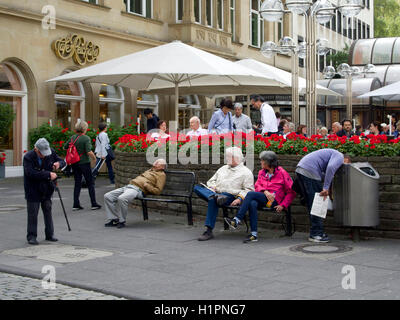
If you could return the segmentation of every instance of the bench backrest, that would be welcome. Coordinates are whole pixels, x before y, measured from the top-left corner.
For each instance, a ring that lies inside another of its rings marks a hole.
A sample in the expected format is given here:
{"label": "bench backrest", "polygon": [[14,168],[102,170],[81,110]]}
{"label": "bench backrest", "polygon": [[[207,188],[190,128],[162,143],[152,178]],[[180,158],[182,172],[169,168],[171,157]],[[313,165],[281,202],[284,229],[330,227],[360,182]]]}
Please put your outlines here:
{"label": "bench backrest", "polygon": [[195,182],[195,173],[186,171],[170,171],[166,170],[166,184],[163,190],[161,195],[168,196],[176,196],[189,197],[192,195],[193,189]]}

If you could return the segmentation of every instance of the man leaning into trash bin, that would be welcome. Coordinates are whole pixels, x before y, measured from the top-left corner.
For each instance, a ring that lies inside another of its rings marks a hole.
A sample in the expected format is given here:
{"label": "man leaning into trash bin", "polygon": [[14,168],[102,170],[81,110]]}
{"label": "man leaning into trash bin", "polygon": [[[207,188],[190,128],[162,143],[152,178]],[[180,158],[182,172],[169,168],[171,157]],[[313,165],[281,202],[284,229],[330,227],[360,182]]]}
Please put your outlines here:
{"label": "man leaning into trash bin", "polygon": [[327,148],[315,151],[302,158],[298,164],[296,170],[296,174],[302,186],[303,191],[310,217],[310,232],[309,241],[313,242],[324,243],[330,242],[329,237],[324,232],[323,219],[317,216],[311,215],[311,211],[315,194],[318,193],[326,199],[329,194],[329,190],[335,174],[340,167],[345,163],[350,163],[351,161],[349,156],[343,154],[336,150]]}
{"label": "man leaning into trash bin", "polygon": [[58,240],[54,236],[54,230],[52,216],[52,203],[51,198],[55,188],[53,182],[57,178],[57,174],[51,171],[65,167],[66,163],[59,157],[54,150],[50,148],[49,142],[44,138],[40,138],[35,144],[34,149],[26,153],[23,159],[25,199],[27,200],[28,221],[27,230],[27,240],[30,245],[38,245],[37,236],[37,221],[39,209],[41,207],[44,215],[45,231],[46,240],[54,242]]}

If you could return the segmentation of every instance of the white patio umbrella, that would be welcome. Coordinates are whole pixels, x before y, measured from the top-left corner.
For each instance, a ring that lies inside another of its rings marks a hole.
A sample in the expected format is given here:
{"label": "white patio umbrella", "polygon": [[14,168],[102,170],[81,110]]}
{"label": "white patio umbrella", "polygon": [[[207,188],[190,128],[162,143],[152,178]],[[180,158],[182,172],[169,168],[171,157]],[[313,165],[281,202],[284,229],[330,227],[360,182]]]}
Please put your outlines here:
{"label": "white patio umbrella", "polygon": [[272,86],[276,89],[287,84],[279,82],[272,76],[264,75],[212,54],[185,44],[179,41],[175,41],[170,43],[104,62],[73,72],[48,80],[49,82],[62,81],[76,81],[102,83],[130,88],[140,91],[159,89],[174,89],[175,99],[175,116],[178,120],[178,101],[180,88],[194,88],[205,87],[214,88],[220,86],[227,88],[239,88],[243,85],[266,86]]}
{"label": "white patio umbrella", "polygon": [[[271,76],[278,81],[286,84],[286,86],[291,87],[292,85],[292,75],[291,73],[258,61],[253,59],[242,59],[244,60],[237,61],[236,64],[243,66],[258,72],[262,74]],[[340,94],[320,85],[316,85],[317,94],[321,95],[338,96],[342,96]],[[306,79],[300,76],[298,81],[299,87],[299,94],[306,94]]]}
{"label": "white patio umbrella", "polygon": [[396,82],[378,89],[364,94],[357,97],[360,98],[366,98],[370,97],[379,96],[383,98],[384,100],[395,101],[400,101],[400,81]]}

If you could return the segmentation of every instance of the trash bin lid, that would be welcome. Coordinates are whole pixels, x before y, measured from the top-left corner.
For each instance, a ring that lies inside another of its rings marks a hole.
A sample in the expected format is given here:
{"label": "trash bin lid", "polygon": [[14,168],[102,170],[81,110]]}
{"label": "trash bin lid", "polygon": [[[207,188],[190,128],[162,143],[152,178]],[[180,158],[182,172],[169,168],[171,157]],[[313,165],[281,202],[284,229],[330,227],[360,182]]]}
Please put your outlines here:
{"label": "trash bin lid", "polygon": [[356,163],[352,163],[351,166],[359,171],[365,175],[366,175],[372,178],[379,179],[379,173],[374,169],[370,163],[366,162],[360,162]]}

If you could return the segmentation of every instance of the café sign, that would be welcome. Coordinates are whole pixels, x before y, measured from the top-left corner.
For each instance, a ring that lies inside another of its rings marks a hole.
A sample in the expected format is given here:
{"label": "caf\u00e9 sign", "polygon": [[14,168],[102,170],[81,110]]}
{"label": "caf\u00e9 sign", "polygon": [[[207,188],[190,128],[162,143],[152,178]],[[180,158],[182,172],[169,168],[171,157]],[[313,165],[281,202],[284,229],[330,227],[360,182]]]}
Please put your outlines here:
{"label": "caf\u00e9 sign", "polygon": [[95,45],[92,41],[87,41],[81,36],[77,34],[73,34],[66,37],[55,40],[52,44],[52,48],[58,58],[65,60],[72,58],[75,63],[82,66],[88,63],[97,61],[97,57],[99,56],[100,50],[99,46]]}

